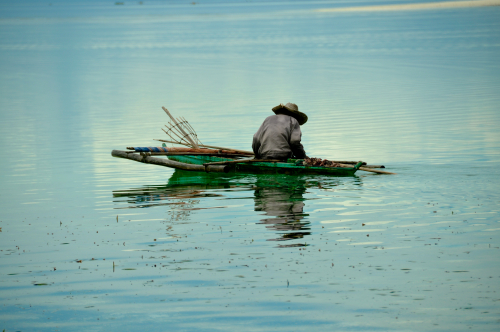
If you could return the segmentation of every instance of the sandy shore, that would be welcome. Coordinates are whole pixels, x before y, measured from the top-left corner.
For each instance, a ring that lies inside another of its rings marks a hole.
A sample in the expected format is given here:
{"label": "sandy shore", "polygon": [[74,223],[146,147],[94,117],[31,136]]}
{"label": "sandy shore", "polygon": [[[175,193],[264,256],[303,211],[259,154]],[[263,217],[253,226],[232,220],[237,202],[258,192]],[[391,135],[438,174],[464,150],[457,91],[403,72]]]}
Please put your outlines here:
{"label": "sandy shore", "polygon": [[387,5],[369,6],[352,7],[338,8],[329,8],[319,9],[316,11],[323,12],[345,12],[368,11],[388,11],[411,10],[436,9],[453,8],[479,7],[490,6],[500,6],[500,0],[476,0],[474,1],[451,1],[430,3],[410,4]]}

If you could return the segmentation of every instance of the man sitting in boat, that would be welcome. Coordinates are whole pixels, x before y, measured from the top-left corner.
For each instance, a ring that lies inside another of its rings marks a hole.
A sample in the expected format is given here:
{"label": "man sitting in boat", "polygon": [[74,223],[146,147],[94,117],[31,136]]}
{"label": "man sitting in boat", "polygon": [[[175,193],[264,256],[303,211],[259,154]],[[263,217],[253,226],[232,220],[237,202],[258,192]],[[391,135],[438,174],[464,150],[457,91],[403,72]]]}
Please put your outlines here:
{"label": "man sitting in boat", "polygon": [[300,126],[307,122],[308,118],[307,115],[299,111],[297,105],[292,103],[281,104],[271,109],[276,115],[269,116],[264,121],[258,131],[254,134],[252,147],[255,154],[256,159],[286,160],[289,158],[303,159],[307,156],[301,143],[301,133]]}

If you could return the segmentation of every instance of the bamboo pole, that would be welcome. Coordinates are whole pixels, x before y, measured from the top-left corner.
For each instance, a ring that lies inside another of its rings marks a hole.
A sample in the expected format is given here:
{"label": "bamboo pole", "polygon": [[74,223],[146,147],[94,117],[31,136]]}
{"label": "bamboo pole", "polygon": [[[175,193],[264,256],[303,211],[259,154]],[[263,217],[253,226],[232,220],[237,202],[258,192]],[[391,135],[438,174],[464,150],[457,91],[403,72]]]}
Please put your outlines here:
{"label": "bamboo pole", "polygon": [[[383,165],[367,165],[367,163],[365,162],[363,162],[362,167],[369,168],[385,168],[385,166]],[[353,161],[333,161],[331,162],[342,164],[351,164],[355,165],[359,162]]]}
{"label": "bamboo pole", "polygon": [[[127,147],[128,150],[132,150],[133,152],[176,152],[197,153],[222,154],[236,154],[242,156],[249,156],[249,154],[247,153],[242,153],[232,150],[217,150],[213,149],[203,148],[193,149],[195,148],[173,147],[169,148],[165,147],[166,151],[149,151],[149,147],[148,149],[147,147],[148,151],[136,151],[134,147]],[[162,148],[164,147],[160,148],[158,149],[164,149]]]}
{"label": "bamboo pole", "polygon": [[[376,170],[364,167],[359,167],[359,170],[370,172],[382,174],[396,174],[398,173],[393,173],[384,171]],[[343,167],[348,167],[352,168],[352,165],[344,164],[339,164]]]}
{"label": "bamboo pole", "polygon": [[389,174],[396,175],[397,173],[390,172],[377,170],[363,167],[360,167],[359,170],[381,174]]}
{"label": "bamboo pole", "polygon": [[128,159],[149,164],[153,164],[168,167],[186,170],[192,171],[211,172],[228,172],[227,166],[221,165],[210,165],[206,166],[200,165],[188,164],[174,161],[163,158],[159,158],[131,153],[127,153],[127,151],[114,150],[110,153],[114,157]]}
{"label": "bamboo pole", "polygon": [[369,168],[385,168],[385,166],[383,165],[363,165],[360,167]]}
{"label": "bamboo pole", "polygon": [[188,135],[190,134],[186,134],[184,130],[179,126],[177,121],[170,113],[166,108],[162,106],[162,108],[166,113],[172,120],[184,136],[191,144],[194,148],[198,148],[199,147],[197,143]]}
{"label": "bamboo pole", "polygon": [[[208,145],[201,144],[198,146],[203,147],[216,149],[227,150],[244,153],[245,154],[254,155],[254,152],[242,150],[235,149]],[[179,144],[182,145],[189,146],[188,144],[171,141],[169,141],[161,139],[154,139],[154,140],[167,143]]]}
{"label": "bamboo pole", "polygon": [[241,154],[221,153],[208,153],[186,152],[146,152],[128,151],[124,151],[129,154],[139,153],[146,153],[149,155],[153,155],[174,156],[181,156],[185,155],[194,156],[211,156],[227,158],[245,157],[246,156]]}

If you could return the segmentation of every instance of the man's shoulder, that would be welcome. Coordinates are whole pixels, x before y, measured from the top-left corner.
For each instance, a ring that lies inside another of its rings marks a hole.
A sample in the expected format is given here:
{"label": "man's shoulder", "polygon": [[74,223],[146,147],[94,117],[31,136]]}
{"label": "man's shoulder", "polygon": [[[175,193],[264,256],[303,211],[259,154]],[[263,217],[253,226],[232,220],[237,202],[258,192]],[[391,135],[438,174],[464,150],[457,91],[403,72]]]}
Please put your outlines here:
{"label": "man's shoulder", "polygon": [[263,122],[263,124],[265,124],[274,123],[278,121],[277,116],[278,115],[271,115],[267,117]]}
{"label": "man's shoulder", "polygon": [[288,115],[282,114],[278,114],[276,115],[272,115],[267,117],[262,124],[261,128],[273,128],[273,130],[278,130],[276,129],[281,128],[281,130],[291,130],[291,128],[294,128],[299,126],[299,124],[297,120],[293,117]]}
{"label": "man's shoulder", "polygon": [[266,121],[279,122],[283,122],[294,121],[298,122],[296,119],[291,116],[284,114],[276,114],[274,115],[269,116],[264,120]]}
{"label": "man's shoulder", "polygon": [[278,115],[274,114],[276,115],[271,115],[266,118],[265,121],[276,119],[278,118]]}

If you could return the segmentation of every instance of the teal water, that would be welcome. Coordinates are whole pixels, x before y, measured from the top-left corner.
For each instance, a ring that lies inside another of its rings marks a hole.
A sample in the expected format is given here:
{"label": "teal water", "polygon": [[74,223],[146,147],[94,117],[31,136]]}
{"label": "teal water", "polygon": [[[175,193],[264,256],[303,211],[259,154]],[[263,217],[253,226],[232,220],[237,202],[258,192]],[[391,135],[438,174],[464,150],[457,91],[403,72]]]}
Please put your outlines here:
{"label": "teal water", "polygon": [[[226,330],[451,331],[496,331],[499,327],[500,170],[500,64],[500,7],[458,8],[416,11],[324,13],[314,11],[320,8],[383,4],[370,2],[317,1],[237,2],[123,2],[52,2],[0,3],[0,142],[5,149],[0,171],[0,328],[9,331],[145,330],[216,331]],[[160,106],[188,119],[204,143],[250,150],[252,135],[277,103],[294,101],[310,118],[302,128],[307,155],[335,160],[359,160],[385,165],[392,176],[359,172],[353,177],[214,175],[182,172],[110,157],[111,149],[159,144],[152,139],[167,137],[160,128],[169,121]]]}

